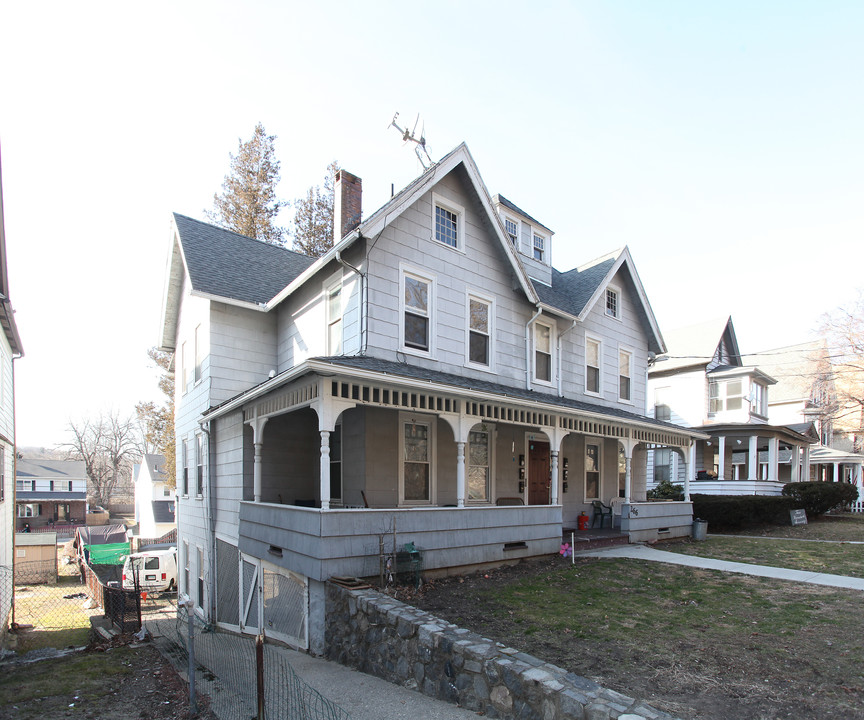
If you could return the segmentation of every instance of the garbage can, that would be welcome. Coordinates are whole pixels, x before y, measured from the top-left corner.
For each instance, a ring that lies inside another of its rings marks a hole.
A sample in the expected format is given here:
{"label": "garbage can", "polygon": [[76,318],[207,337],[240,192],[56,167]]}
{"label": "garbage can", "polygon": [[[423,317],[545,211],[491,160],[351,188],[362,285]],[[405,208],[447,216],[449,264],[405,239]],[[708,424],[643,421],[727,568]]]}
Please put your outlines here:
{"label": "garbage can", "polygon": [[694,541],[705,541],[707,538],[707,522],[700,519],[694,519],[692,526],[692,537]]}

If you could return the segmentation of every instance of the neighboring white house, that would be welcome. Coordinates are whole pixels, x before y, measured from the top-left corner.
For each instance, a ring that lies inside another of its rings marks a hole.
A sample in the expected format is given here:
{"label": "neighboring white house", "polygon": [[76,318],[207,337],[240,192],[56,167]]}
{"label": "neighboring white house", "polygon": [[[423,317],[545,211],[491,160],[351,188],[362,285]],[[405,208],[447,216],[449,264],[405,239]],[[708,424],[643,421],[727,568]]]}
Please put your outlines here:
{"label": "neighboring white house", "polygon": [[14,394],[15,390],[13,361],[23,355],[23,351],[10,298],[7,268],[4,213],[2,187],[2,166],[0,166],[0,326],[2,330],[0,334],[0,640],[5,635],[11,615],[15,517],[14,481],[15,477]]}
{"label": "neighboring white house", "polygon": [[[731,318],[725,317],[666,332],[668,355],[660,358],[648,371],[649,414],[656,418],[702,430],[711,437],[694,444],[696,484],[690,487],[691,492],[709,494],[780,494],[783,484],[810,477],[810,444],[819,440],[812,423],[802,416],[792,423],[771,422],[771,394],[778,381],[759,366],[745,363],[739,350]],[[676,456],[665,449],[657,449],[649,455],[649,487],[664,479],[682,480],[682,470]]]}
{"label": "neighboring white house", "polygon": [[692,441],[706,435],[648,418],[644,413],[646,364],[666,348],[629,251],[625,248],[564,273],[552,268],[553,231],[504,198],[490,196],[467,148],[463,143],[361,222],[361,180],[342,169],[336,178],[336,245],[318,260],[174,214],[162,320],[161,349],[173,353],[176,384],[177,490],[180,590],[189,594],[202,614],[224,626],[252,633],[265,625],[270,636],[320,653],[323,647],[325,581],[331,576],[377,576],[383,536],[420,547],[425,571],[439,572],[558,552],[562,534],[593,501],[615,502],[623,530],[635,539],[691,532],[692,503],[642,504],[637,518],[633,505],[645,500],[647,447],[666,446],[686,456]]}
{"label": "neighboring white house", "polygon": [[135,492],[135,520],[137,524],[136,533],[139,538],[159,539],[176,527],[174,490],[166,481],[168,477],[164,455],[145,454],[142,463],[135,465],[133,473]]}

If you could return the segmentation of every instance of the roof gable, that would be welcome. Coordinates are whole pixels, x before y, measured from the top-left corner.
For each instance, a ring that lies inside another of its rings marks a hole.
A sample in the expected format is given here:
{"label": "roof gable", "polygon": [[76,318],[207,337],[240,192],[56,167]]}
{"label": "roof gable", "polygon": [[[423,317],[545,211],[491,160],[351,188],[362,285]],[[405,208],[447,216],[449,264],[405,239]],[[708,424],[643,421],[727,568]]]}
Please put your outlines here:
{"label": "roof gable", "polygon": [[[664,374],[670,371],[688,368],[727,366],[741,366],[741,357],[730,316],[724,316],[668,331],[666,335],[669,357],[662,364],[652,368],[651,374]],[[719,353],[720,347],[725,347],[725,352]]]}
{"label": "roof gable", "polygon": [[541,303],[574,319],[583,321],[596,304],[604,298],[606,288],[616,275],[622,270],[627,273],[641,310],[640,315],[649,340],[649,348],[656,353],[665,352],[666,346],[628,248],[624,247],[567,272],[559,272],[553,268],[551,288],[537,282],[535,288]]}

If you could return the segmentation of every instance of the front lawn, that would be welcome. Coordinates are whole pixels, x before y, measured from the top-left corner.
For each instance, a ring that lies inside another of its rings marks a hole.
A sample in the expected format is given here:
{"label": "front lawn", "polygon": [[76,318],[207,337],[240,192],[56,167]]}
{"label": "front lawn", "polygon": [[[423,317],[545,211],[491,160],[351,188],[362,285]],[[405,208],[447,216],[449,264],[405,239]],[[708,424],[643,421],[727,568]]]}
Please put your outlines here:
{"label": "front lawn", "polygon": [[433,581],[403,599],[452,622],[519,649],[684,718],[864,718],[864,615],[860,611],[863,593],[627,559],[577,558],[576,564],[557,558],[545,561],[527,562],[477,575]]}
{"label": "front lawn", "polygon": [[[753,536],[827,540],[832,541],[864,541],[864,513],[843,513],[822,516],[810,519],[807,524],[794,526],[790,525],[766,526],[737,531],[729,534]],[[708,532],[713,532],[709,525]]]}

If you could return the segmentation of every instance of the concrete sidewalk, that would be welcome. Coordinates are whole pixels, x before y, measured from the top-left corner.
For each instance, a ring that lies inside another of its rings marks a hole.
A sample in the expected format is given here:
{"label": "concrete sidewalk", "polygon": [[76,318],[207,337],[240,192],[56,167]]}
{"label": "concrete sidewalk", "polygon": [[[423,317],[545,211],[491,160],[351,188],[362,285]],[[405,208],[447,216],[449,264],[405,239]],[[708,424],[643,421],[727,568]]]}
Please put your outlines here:
{"label": "concrete sidewalk", "polygon": [[594,550],[578,551],[573,555],[595,557],[618,557],[652,561],[713,570],[786,580],[801,583],[806,583],[857,590],[864,590],[864,579],[830,574],[796,570],[713,559],[670,552],[642,545],[629,545]]}

